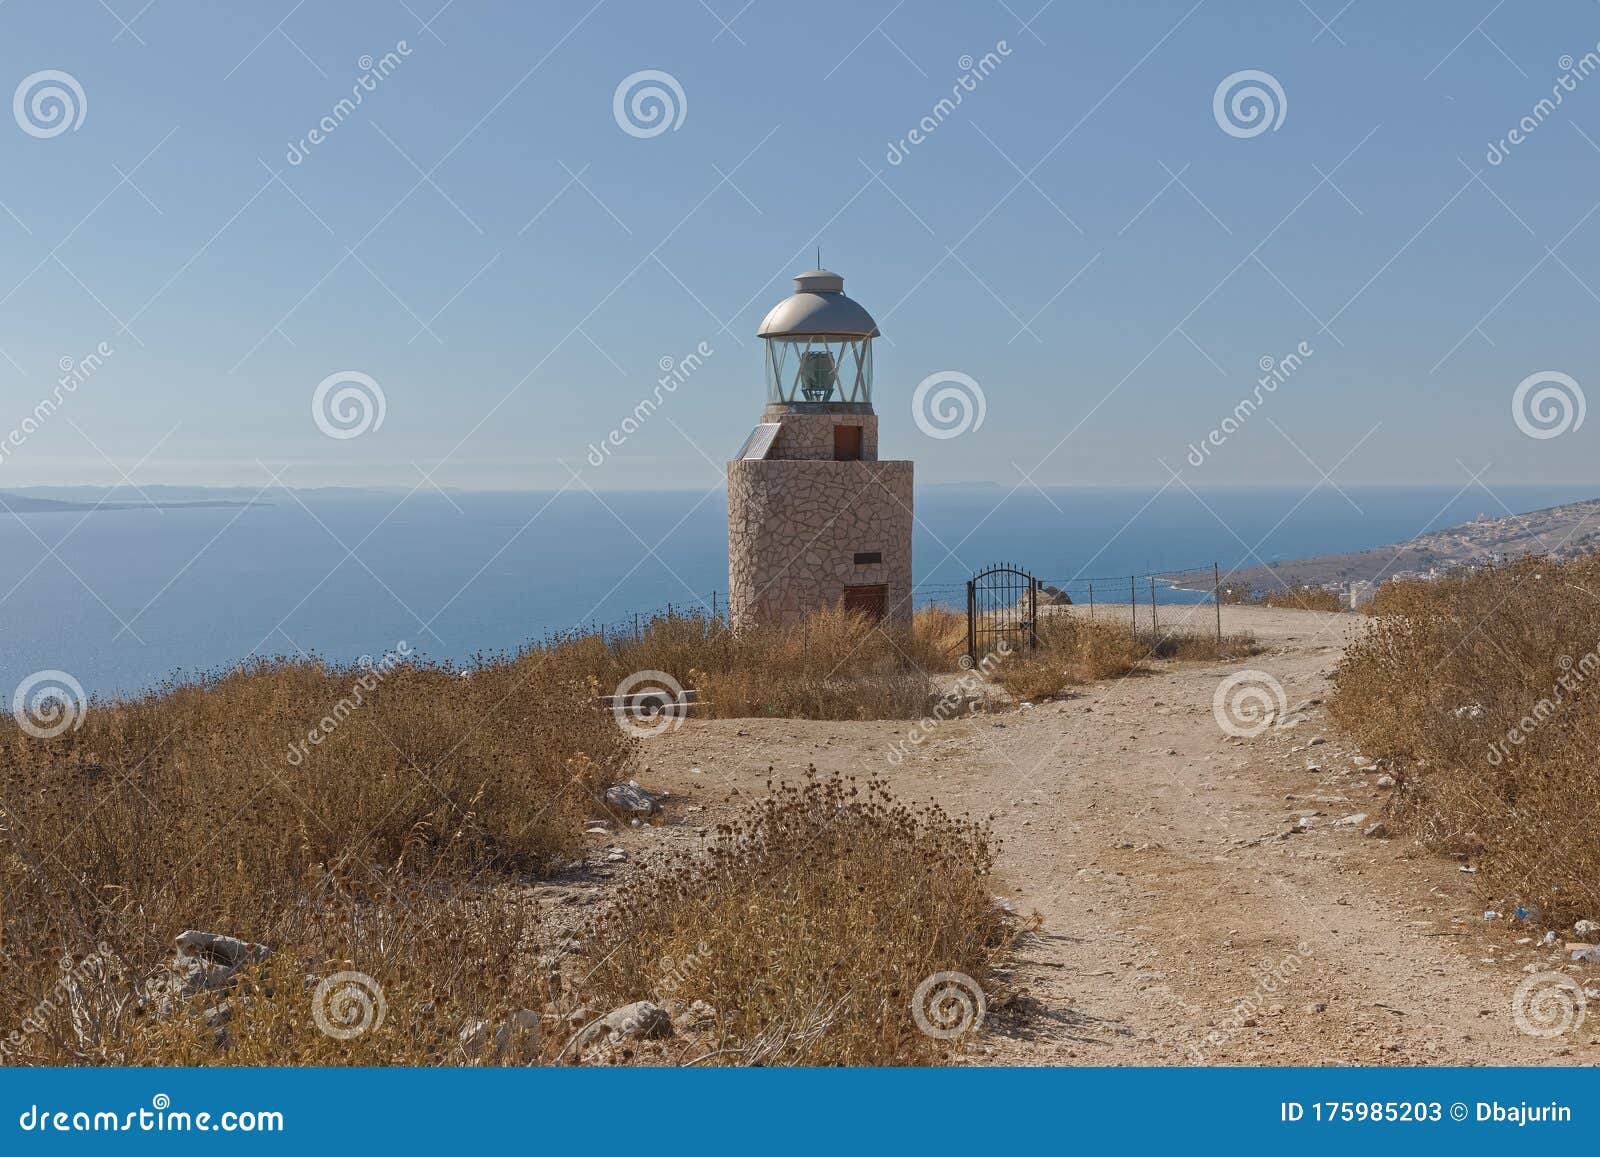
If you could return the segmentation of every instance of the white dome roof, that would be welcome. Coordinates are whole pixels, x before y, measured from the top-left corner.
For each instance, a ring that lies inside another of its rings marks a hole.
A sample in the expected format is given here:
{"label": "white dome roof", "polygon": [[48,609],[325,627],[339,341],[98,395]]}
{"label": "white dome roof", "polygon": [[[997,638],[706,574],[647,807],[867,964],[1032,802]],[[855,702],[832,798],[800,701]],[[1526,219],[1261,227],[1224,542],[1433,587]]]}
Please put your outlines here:
{"label": "white dome roof", "polygon": [[820,269],[795,276],[795,293],[775,306],[767,315],[758,330],[758,336],[765,338],[793,336],[802,337],[812,336],[879,337],[878,327],[866,309],[843,293],[843,278],[836,273]]}

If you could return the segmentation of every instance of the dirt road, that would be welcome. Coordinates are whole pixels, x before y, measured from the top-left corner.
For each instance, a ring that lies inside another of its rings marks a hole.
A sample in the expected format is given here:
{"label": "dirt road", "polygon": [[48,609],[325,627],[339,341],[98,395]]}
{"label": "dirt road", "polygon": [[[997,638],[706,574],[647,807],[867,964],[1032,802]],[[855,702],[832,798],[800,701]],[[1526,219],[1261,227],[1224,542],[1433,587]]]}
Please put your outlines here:
{"label": "dirt road", "polygon": [[[649,743],[647,783],[675,793],[674,824],[702,826],[723,809],[730,787],[746,797],[763,792],[769,767],[793,777],[806,768],[879,773],[906,799],[936,799],[951,811],[995,815],[1007,896],[1022,912],[1039,912],[1043,929],[1021,944],[1012,983],[1027,992],[1029,1013],[996,1013],[972,1048],[974,1062],[998,1064],[1600,1064],[1600,999],[1588,999],[1589,1023],[1549,1039],[1520,1032],[1512,1016],[1514,992],[1532,974],[1562,969],[1562,955],[1536,943],[1542,929],[1483,915],[1510,900],[1480,894],[1478,877],[1404,839],[1363,834],[1382,819],[1386,792],[1330,724],[1320,701],[1344,644],[1362,625],[1357,616],[1252,608],[1224,608],[1224,630],[1251,630],[1266,650],[1241,662],[1161,664],[1152,672],[1082,688],[1069,699],[942,723],[896,765],[887,754],[909,731],[904,722],[843,723],[788,720],[696,720]],[[1304,720],[1244,738],[1227,735],[1213,713],[1213,695],[1227,675],[1248,670],[1272,675]],[[1214,609],[1196,607],[1197,626],[1211,626]],[[1577,978],[1600,990],[1600,968]]]}

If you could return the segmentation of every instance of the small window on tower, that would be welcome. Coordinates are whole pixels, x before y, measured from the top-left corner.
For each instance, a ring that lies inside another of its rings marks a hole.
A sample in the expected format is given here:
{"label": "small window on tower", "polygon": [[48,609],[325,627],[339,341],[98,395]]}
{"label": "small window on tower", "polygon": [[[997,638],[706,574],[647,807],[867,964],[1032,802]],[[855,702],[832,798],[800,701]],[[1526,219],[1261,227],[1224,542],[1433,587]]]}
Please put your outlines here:
{"label": "small window on tower", "polygon": [[873,551],[869,552],[855,552],[854,557],[854,561],[855,565],[864,565],[881,564],[882,560],[882,556],[881,551]]}
{"label": "small window on tower", "polygon": [[862,458],[863,430],[860,425],[841,425],[834,426],[834,460],[839,461],[858,460]]}

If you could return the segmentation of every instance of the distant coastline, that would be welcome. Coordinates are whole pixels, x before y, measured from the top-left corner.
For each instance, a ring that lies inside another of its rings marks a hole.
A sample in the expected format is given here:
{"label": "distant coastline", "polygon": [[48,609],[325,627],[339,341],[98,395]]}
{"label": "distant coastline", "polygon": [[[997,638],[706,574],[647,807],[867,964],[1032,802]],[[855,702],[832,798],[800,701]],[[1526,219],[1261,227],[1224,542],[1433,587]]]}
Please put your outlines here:
{"label": "distant coastline", "polygon": [[[1600,550],[1600,499],[1592,499],[1495,519],[1482,515],[1470,522],[1416,536],[1406,542],[1361,551],[1313,556],[1235,569],[1221,575],[1222,582],[1269,590],[1295,584],[1334,586],[1358,582],[1380,582],[1398,578],[1436,578],[1457,569],[1538,553],[1566,559]],[[1175,589],[1210,592],[1215,578],[1211,572],[1191,571],[1162,575]]]}
{"label": "distant coastline", "polygon": [[207,508],[238,508],[271,505],[265,502],[249,500],[203,499],[128,502],[124,501],[82,501],[40,498],[12,493],[0,492],[0,512],[18,514],[89,512],[112,510]]}

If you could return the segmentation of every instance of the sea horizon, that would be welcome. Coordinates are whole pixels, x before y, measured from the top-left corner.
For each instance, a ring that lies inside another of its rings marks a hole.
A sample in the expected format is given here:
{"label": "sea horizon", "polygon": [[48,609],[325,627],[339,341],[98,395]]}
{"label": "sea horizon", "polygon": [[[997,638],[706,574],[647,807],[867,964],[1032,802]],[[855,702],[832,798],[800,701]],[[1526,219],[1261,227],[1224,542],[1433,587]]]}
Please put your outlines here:
{"label": "sea horizon", "polygon": [[[727,584],[726,500],[721,491],[420,491],[404,496],[370,487],[279,490],[280,502],[253,506],[18,513],[0,523],[0,663],[8,672],[65,669],[96,695],[135,695],[171,679],[186,681],[260,657],[301,655],[345,663],[406,644],[421,657],[467,664],[573,629],[627,629],[633,618],[664,610],[724,610]],[[915,604],[959,604],[970,573],[997,561],[1014,564],[1082,599],[1092,583],[1099,602],[1127,603],[1131,578],[1140,603],[1206,602],[1210,592],[1175,589],[1149,576],[1211,567],[1232,568],[1384,546],[1484,515],[1519,514],[1593,497],[1600,489],[1574,485],[1320,487],[1288,486],[1049,486],[1003,491],[1000,485],[928,484],[917,487],[914,551]],[[93,487],[34,487],[0,494],[89,492]],[[151,494],[216,492],[217,488],[141,487]]]}

